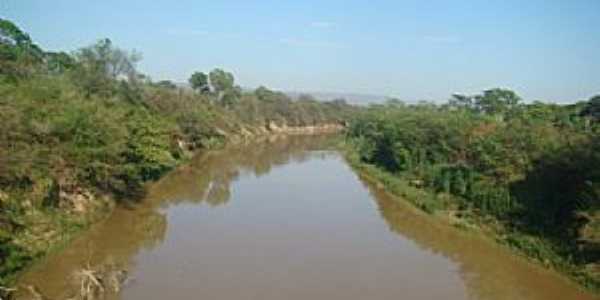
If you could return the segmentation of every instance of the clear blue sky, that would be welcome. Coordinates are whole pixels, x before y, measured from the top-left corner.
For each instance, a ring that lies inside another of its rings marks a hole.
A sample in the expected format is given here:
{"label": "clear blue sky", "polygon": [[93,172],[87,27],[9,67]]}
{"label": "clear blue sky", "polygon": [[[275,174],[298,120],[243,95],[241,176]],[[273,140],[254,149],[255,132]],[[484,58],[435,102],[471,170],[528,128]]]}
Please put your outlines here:
{"label": "clear blue sky", "polygon": [[263,85],[284,90],[329,91],[392,95],[408,100],[424,99],[445,100],[452,92],[472,93],[493,87],[506,87],[514,89],[526,98],[565,102],[587,98],[600,92],[600,0],[408,1],[305,0],[301,1],[181,1],[152,1],[0,0],[0,16],[11,19],[31,34],[35,41],[46,49],[71,51],[108,36],[121,48],[139,50],[144,55],[139,69],[154,79],[185,81],[192,71],[222,67],[235,73],[239,84],[248,88]]}

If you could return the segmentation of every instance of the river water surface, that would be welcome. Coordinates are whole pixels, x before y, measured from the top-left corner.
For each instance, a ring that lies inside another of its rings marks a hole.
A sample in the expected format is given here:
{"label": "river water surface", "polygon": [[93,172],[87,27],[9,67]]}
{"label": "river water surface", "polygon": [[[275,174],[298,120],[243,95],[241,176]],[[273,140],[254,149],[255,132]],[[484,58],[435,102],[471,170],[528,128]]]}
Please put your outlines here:
{"label": "river water surface", "polygon": [[289,137],[202,154],[151,186],[146,200],[129,208],[118,208],[111,217],[84,234],[63,251],[53,255],[22,277],[21,284],[35,284],[53,300],[67,297],[71,287],[73,272],[85,265],[109,262],[125,266],[129,271],[131,279],[116,298],[129,300],[154,299],[287,299],[593,299],[562,278],[514,256],[504,249],[473,235],[448,226],[392,198],[354,173],[341,156],[327,147],[330,137]]}

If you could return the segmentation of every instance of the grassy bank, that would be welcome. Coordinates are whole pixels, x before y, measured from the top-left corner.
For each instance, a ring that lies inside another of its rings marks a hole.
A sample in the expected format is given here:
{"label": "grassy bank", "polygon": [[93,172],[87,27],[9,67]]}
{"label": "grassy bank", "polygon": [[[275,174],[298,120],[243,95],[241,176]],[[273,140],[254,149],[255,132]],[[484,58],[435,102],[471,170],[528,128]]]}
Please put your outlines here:
{"label": "grassy bank", "polygon": [[108,214],[115,205],[126,205],[144,198],[146,183],[157,179],[187,159],[193,152],[272,133],[302,133],[304,127],[311,132],[333,130],[342,125],[355,108],[342,101],[320,102],[307,95],[294,100],[284,94],[262,87],[252,91],[244,91],[236,85],[233,74],[216,68],[208,74],[197,72],[191,77],[189,87],[175,84],[170,81],[154,81],[138,71],[135,67],[140,55],[116,47],[107,39],[70,53],[47,52],[36,45],[26,33],[9,21],[0,19],[0,164],[0,286],[9,284],[19,272],[44,255],[66,243],[79,232]]}

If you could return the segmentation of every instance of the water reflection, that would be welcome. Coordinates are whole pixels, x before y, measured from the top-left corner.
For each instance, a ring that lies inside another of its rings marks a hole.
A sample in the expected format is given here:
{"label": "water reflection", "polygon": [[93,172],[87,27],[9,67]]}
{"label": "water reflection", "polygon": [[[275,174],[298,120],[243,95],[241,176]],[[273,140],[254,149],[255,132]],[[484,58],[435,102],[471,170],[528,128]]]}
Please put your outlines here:
{"label": "water reflection", "polygon": [[475,299],[529,299],[533,300],[560,299],[592,299],[592,297],[581,292],[565,279],[527,262],[520,257],[516,257],[505,249],[486,240],[474,233],[463,232],[423,213],[405,203],[399,202],[367,179],[359,176],[365,187],[367,187],[378,205],[379,211],[391,231],[415,242],[421,249],[441,255],[450,259],[457,264],[463,281],[467,285],[470,298]]}
{"label": "water reflection", "polygon": [[[269,173],[274,168],[293,162],[301,163],[311,157],[311,151],[331,149],[334,141],[331,136],[326,135],[314,136],[282,136],[270,137],[263,141],[229,147],[224,150],[211,152],[196,156],[190,163],[172,173],[159,182],[153,185],[148,196],[151,201],[166,201],[170,204],[189,203],[205,203],[213,207],[226,204],[231,198],[231,186],[240,176],[249,174],[259,177]],[[325,151],[321,155],[328,155]]]}
{"label": "water reflection", "polygon": [[[153,296],[157,285],[167,285],[163,271],[181,267],[178,274],[187,280],[172,279],[182,288],[179,297],[196,295],[199,281],[221,292],[229,290],[233,281],[237,287],[235,294],[250,290],[274,299],[313,299],[320,295],[334,295],[344,299],[365,297],[387,299],[394,295],[425,299],[432,295],[446,295],[445,299],[464,299],[464,285],[471,299],[591,299],[560,278],[511,255],[507,251],[477,237],[455,229],[395,200],[364,178],[356,179],[335,153],[326,151],[334,140],[327,136],[307,137],[291,136],[246,145],[232,146],[220,151],[203,153],[150,187],[147,199],[136,207],[117,209],[113,215],[78,239],[63,252],[52,256],[23,278],[22,283],[38,285],[51,299],[65,299],[72,284],[68,277],[78,268],[88,263],[97,264],[108,260],[128,266],[147,278],[129,295]],[[251,275],[255,269],[265,270],[261,276],[270,276],[267,284]],[[315,158],[321,158],[318,164],[302,163]],[[302,284],[312,288],[300,290]],[[334,274],[326,279],[322,274]],[[151,286],[142,292],[144,284]],[[288,164],[288,169],[277,169]]]}
{"label": "water reflection", "polygon": [[98,224],[78,238],[63,251],[50,256],[20,278],[20,285],[37,285],[50,299],[67,299],[72,293],[73,289],[78,288],[72,277],[75,271],[84,266],[110,263],[124,266],[135,265],[131,259],[142,250],[149,250],[163,243],[167,230],[167,218],[161,206],[185,203],[205,203],[210,207],[217,207],[227,204],[231,197],[231,185],[243,174],[251,174],[258,177],[268,173],[274,168],[292,161],[301,162],[309,158],[308,151],[327,149],[332,142],[331,136],[324,135],[311,137],[293,136],[279,136],[248,144],[232,146],[220,151],[211,151],[197,155],[192,161],[150,186],[146,199],[139,204],[132,207],[120,207],[106,220]]}

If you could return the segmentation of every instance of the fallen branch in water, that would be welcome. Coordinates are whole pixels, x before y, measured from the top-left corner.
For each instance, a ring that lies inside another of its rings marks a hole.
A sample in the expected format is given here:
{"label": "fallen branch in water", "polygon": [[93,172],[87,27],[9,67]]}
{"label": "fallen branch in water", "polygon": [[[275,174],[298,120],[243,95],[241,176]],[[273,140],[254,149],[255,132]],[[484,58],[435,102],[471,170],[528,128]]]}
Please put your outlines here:
{"label": "fallen branch in water", "polygon": [[127,271],[119,268],[114,264],[107,263],[93,269],[88,262],[86,267],[75,272],[74,277],[79,286],[79,295],[75,297],[76,299],[91,300],[101,297],[107,292],[118,293],[128,278]]}
{"label": "fallen branch in water", "polygon": [[105,290],[102,281],[101,277],[93,270],[89,267],[76,271],[75,276],[76,280],[80,282],[80,288],[79,293],[82,300],[88,300],[95,299],[96,296],[103,294]]}

